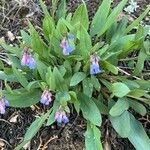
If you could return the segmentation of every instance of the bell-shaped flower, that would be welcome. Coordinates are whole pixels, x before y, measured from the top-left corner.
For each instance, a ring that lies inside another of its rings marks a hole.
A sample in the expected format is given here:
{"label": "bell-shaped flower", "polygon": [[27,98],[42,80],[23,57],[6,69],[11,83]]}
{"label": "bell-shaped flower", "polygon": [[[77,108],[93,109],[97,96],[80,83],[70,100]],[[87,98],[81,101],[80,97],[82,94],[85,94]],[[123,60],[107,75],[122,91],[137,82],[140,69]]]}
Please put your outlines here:
{"label": "bell-shaped flower", "polygon": [[50,91],[48,90],[44,90],[44,92],[42,94],[40,102],[45,105],[49,105],[52,100],[52,95]]}
{"label": "bell-shaped flower", "polygon": [[10,105],[8,101],[2,97],[0,99],[0,114],[4,114],[6,110],[6,106],[7,107]]}
{"label": "bell-shaped flower", "polygon": [[99,57],[94,55],[91,55],[90,60],[91,63],[90,68],[90,74],[92,75],[100,73],[101,71],[99,64]]}
{"label": "bell-shaped flower", "polygon": [[55,121],[56,119],[57,123],[62,124],[66,124],[70,121],[69,120],[65,112],[66,111],[60,110],[56,112],[55,115]]}
{"label": "bell-shaped flower", "polygon": [[69,33],[68,32],[68,37],[64,36],[66,37],[63,37],[62,42],[61,40],[60,46],[63,50],[63,53],[65,56],[68,55],[75,49],[73,45],[74,45],[74,35],[73,35]]}
{"label": "bell-shaped flower", "polygon": [[36,65],[36,64],[35,60],[31,54],[26,47],[23,52],[22,58],[21,61],[21,65],[23,66],[27,66],[31,69],[35,69]]}

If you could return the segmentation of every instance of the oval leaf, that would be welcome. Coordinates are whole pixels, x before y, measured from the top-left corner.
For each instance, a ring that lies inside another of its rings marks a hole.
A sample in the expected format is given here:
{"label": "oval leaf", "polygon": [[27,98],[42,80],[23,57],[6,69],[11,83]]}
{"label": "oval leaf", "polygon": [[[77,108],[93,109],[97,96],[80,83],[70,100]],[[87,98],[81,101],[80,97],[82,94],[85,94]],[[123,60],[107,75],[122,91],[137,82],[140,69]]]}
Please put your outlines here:
{"label": "oval leaf", "polygon": [[76,73],[75,73],[71,79],[70,84],[70,86],[74,86],[81,82],[86,76],[83,72],[78,72]]}
{"label": "oval leaf", "polygon": [[129,136],[131,127],[130,126],[130,118],[129,113],[130,112],[126,111],[124,113],[119,116],[115,117],[111,117],[110,115],[110,120],[113,127],[120,136],[124,138]]}
{"label": "oval leaf", "polygon": [[119,97],[123,97],[129,93],[130,91],[130,90],[126,84],[119,82],[115,83],[112,85],[112,91],[115,96]]}
{"label": "oval leaf", "polygon": [[84,118],[85,118],[95,125],[100,126],[102,121],[101,119],[101,115],[99,111],[99,110],[96,105],[93,101],[94,100],[92,100],[87,96],[82,93],[82,94],[80,93],[78,97],[78,98],[80,102],[81,106],[80,105]]}
{"label": "oval leaf", "polygon": [[118,99],[118,100],[112,108],[110,109],[109,114],[112,116],[119,116],[120,115],[129,108],[129,104],[127,100],[122,98],[123,99]]}

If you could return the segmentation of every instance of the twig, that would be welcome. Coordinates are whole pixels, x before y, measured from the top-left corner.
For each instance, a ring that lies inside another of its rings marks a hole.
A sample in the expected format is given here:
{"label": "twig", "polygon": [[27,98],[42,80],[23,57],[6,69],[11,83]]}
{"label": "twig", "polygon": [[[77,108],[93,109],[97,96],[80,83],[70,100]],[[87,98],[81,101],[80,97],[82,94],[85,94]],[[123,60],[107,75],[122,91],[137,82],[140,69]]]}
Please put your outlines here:
{"label": "twig", "polygon": [[4,142],[13,150],[11,145],[4,139],[0,138],[0,141],[3,141]]}
{"label": "twig", "polygon": [[46,149],[48,144],[53,140],[58,138],[58,136],[53,136],[55,137],[52,137],[46,142],[41,150],[45,150]]}
{"label": "twig", "polygon": [[138,80],[142,80],[142,79],[136,76],[133,76],[127,72],[122,69],[118,67],[117,67],[120,72],[126,74],[128,76],[132,76],[134,78]]}
{"label": "twig", "polygon": [[139,58],[137,57],[133,57],[131,58],[119,59],[119,61],[125,61],[136,60]]}
{"label": "twig", "polygon": [[43,145],[42,144],[42,138],[40,136],[40,143],[37,149],[38,150],[40,150]]}
{"label": "twig", "polygon": [[8,120],[1,119],[0,120],[1,121],[8,123],[10,125],[12,124],[7,121]]}

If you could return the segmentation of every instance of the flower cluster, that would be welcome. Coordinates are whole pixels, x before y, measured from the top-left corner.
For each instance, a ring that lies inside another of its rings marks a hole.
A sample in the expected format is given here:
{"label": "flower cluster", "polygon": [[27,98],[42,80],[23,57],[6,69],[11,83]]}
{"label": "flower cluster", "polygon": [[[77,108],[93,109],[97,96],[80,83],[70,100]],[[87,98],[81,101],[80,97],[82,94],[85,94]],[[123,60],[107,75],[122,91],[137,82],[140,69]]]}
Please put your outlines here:
{"label": "flower cluster", "polygon": [[95,55],[91,55],[90,58],[91,65],[90,66],[90,74],[92,75],[97,74],[101,72],[99,65],[99,62],[100,58],[99,57]]}
{"label": "flower cluster", "polygon": [[49,105],[52,100],[52,95],[50,91],[48,90],[44,90],[44,92],[42,94],[40,102],[45,105]]}
{"label": "flower cluster", "polygon": [[22,67],[23,66],[27,66],[31,69],[35,69],[36,65],[35,59],[33,57],[29,51],[28,48],[24,48],[22,57],[21,62]]}
{"label": "flower cluster", "polygon": [[64,110],[60,110],[56,112],[55,115],[55,120],[58,122],[56,123],[62,124],[66,124],[70,121],[69,120]]}
{"label": "flower cluster", "polygon": [[67,38],[66,36],[64,37],[63,38],[60,44],[60,46],[63,50],[63,54],[65,55],[69,55],[75,48],[70,44],[73,43],[74,43],[74,35],[73,35],[69,33],[68,34]]}
{"label": "flower cluster", "polygon": [[4,97],[0,97],[0,114],[4,114],[5,112],[6,107],[10,106],[9,105],[9,103]]}

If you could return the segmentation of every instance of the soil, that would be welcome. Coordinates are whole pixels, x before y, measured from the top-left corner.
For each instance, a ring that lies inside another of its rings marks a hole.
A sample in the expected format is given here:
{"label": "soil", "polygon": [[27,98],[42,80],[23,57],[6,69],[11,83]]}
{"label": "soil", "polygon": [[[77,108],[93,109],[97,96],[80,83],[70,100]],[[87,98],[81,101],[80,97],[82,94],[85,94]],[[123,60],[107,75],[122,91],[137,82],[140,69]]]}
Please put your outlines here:
{"label": "soil", "polygon": [[[55,122],[51,127],[43,126],[33,139],[28,145],[29,150],[84,150],[84,134],[86,129],[85,122],[83,118],[75,115],[70,117],[70,123],[64,127],[65,126],[58,126]],[[0,38],[5,38],[3,39],[11,44],[17,43],[20,38],[20,29],[28,30],[27,20],[30,20],[37,28],[41,26],[42,13],[38,4],[38,0],[0,0],[0,21],[1,19],[0,27]],[[5,114],[0,116],[0,149],[5,150],[13,150],[23,138],[27,129],[30,125],[40,113],[45,111],[46,109],[39,104],[31,108],[18,109],[16,108],[8,108]],[[101,128],[102,136],[102,142],[108,149],[110,146],[112,150],[134,150],[133,146],[129,143],[127,139],[121,139],[112,128],[106,116],[103,116],[103,124]],[[90,17],[90,21],[98,7],[99,0],[86,0],[88,7]],[[138,4],[141,6],[138,8],[136,13],[130,15],[130,17],[135,18],[140,15],[141,11],[145,10],[147,4],[149,4],[149,0],[138,0]],[[148,134],[150,135],[150,130],[149,128],[150,124],[150,120],[148,115],[143,117],[136,115],[136,116],[143,124]],[[68,10],[73,12],[78,5],[82,1],[78,0],[70,0],[68,4]],[[7,34],[8,31],[11,31],[15,37],[15,40],[11,41]],[[145,25],[150,23],[150,13],[144,20]],[[49,10],[51,6],[50,4],[50,0],[45,0]],[[114,7],[118,2],[120,0],[114,0]],[[146,67],[150,64],[148,61]]]}

